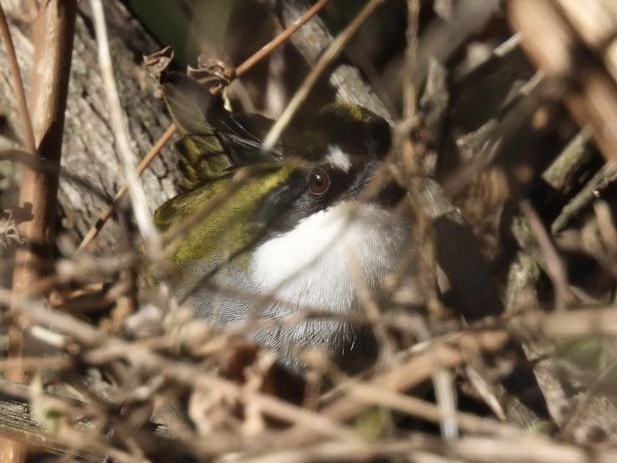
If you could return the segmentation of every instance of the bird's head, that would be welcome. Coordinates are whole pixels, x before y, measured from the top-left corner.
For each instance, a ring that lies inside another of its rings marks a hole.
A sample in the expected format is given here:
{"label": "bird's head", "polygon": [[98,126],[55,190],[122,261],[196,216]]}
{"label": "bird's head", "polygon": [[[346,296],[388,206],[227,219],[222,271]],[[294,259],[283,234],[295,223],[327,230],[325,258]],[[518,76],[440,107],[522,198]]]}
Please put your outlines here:
{"label": "bird's head", "polygon": [[[390,208],[402,198],[404,192],[391,181],[381,182],[375,179],[379,173],[386,175],[380,168],[390,148],[390,128],[385,120],[358,105],[332,104],[290,128],[273,152],[261,152],[262,141],[272,122],[256,114],[234,114],[226,110],[220,97],[211,94],[197,82],[184,75],[171,74],[163,84],[164,97],[182,138],[176,145],[181,176],[181,193],[160,206],[155,213],[155,223],[162,232],[193,222],[169,257],[178,270],[190,266],[192,262],[207,259],[218,263],[230,259],[245,260],[248,253],[269,238],[291,230],[303,220],[344,203],[348,205],[364,202],[373,207]],[[365,188],[372,182],[375,186],[369,191]]]}

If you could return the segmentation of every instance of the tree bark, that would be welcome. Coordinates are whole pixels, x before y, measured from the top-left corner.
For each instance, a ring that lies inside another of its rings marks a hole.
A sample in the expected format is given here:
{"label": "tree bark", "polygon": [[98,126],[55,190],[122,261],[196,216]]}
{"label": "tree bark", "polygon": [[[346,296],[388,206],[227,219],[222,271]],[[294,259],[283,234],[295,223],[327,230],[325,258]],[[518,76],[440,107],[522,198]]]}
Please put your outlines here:
{"label": "tree bark", "polygon": [[[70,84],[66,115],[58,203],[63,231],[69,233],[76,244],[96,221],[98,216],[109,204],[123,182],[123,171],[114,144],[114,139],[109,120],[109,113],[99,69],[96,45],[87,2],[79,2]],[[142,55],[158,50],[159,46],[119,0],[107,0],[105,4],[114,68],[125,117],[129,127],[135,164],[143,157],[171,122],[160,101],[155,98],[156,83],[147,75],[142,63]],[[175,193],[174,164],[171,149],[167,147],[144,174],[142,180],[147,195],[149,208],[153,209]],[[29,25],[21,19],[24,12],[9,4],[8,11],[11,28],[23,74],[27,80],[31,74],[33,47]],[[19,124],[8,67],[0,65],[0,112],[9,120],[9,134],[20,134]],[[113,219],[103,229],[93,249],[108,250],[116,245],[119,230],[117,221]],[[5,50],[0,50],[0,62],[6,62]],[[5,164],[0,169],[7,170],[13,168]],[[14,138],[15,148],[22,144]]]}

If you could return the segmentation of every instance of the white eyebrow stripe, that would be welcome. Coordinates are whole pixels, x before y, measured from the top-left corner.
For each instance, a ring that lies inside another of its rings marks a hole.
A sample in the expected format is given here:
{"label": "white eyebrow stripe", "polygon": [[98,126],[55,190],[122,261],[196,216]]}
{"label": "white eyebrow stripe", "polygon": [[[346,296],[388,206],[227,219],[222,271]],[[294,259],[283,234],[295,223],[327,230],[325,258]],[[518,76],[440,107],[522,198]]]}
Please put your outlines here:
{"label": "white eyebrow stripe", "polygon": [[352,164],[349,155],[343,152],[341,148],[337,145],[332,145],[328,147],[328,154],[326,155],[326,159],[333,167],[338,168],[342,170],[347,173],[351,167]]}

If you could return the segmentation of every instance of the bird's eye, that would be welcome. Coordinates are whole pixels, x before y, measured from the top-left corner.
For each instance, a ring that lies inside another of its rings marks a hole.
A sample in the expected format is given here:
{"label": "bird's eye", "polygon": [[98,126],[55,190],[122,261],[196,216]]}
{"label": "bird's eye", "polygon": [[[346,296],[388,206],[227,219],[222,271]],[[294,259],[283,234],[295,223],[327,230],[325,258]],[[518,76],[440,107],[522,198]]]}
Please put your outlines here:
{"label": "bird's eye", "polygon": [[310,175],[309,180],[309,189],[310,193],[316,196],[320,196],[326,193],[330,187],[331,181],[330,177],[325,170],[320,168],[316,168]]}

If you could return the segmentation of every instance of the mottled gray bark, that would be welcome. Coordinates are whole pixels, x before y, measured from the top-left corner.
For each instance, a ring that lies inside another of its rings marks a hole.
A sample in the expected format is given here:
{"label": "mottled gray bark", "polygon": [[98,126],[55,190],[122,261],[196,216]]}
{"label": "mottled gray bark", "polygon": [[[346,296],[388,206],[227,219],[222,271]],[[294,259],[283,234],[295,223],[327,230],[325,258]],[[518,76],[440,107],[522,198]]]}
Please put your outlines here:
{"label": "mottled gray bark", "polygon": [[[87,2],[80,2],[77,24],[67,108],[59,196],[59,203],[64,230],[77,239],[83,236],[99,215],[110,203],[115,193],[122,185],[124,176],[114,144],[114,138],[109,122],[109,113],[98,64],[96,43]],[[161,102],[154,97],[155,83],[146,73],[141,61],[142,55],[156,51],[159,46],[124,6],[120,0],[107,0],[105,6],[110,43],[119,93],[131,136],[133,152],[136,164],[169,125],[170,121]],[[174,166],[169,147],[153,163],[141,179],[147,194],[149,208],[153,209],[174,193]],[[24,77],[28,82],[31,74],[33,47],[28,24],[15,18],[21,11],[8,5],[8,14],[12,17],[11,30]],[[5,133],[21,134],[8,66],[2,65],[0,69],[0,114],[8,119],[10,127]],[[118,235],[117,224],[112,220],[103,230],[96,242],[103,250],[116,243]],[[6,63],[5,51],[0,48],[0,63]],[[15,139],[15,148],[21,144]],[[3,169],[9,169],[5,162]]]}

